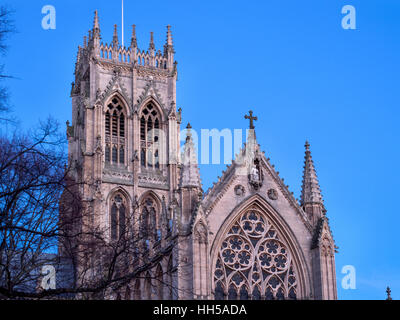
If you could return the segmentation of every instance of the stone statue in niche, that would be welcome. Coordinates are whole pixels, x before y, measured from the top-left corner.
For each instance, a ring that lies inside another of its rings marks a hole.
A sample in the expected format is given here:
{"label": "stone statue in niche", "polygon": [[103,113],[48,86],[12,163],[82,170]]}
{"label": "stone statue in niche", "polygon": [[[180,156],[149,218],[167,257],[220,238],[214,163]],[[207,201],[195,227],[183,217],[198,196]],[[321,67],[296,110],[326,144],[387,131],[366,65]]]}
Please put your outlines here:
{"label": "stone statue in niche", "polygon": [[253,166],[251,173],[251,179],[256,182],[259,181],[260,181],[259,171],[257,167],[255,166]]}
{"label": "stone statue in niche", "polygon": [[254,188],[254,190],[258,191],[261,187],[263,183],[263,176],[260,164],[261,162],[259,158],[255,159],[249,175],[249,181],[250,185]]}

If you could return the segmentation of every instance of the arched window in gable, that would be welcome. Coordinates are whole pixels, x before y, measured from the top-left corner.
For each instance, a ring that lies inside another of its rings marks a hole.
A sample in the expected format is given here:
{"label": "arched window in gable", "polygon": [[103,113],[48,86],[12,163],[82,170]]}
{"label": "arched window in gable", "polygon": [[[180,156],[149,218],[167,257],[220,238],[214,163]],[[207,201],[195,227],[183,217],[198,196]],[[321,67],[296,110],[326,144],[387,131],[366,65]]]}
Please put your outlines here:
{"label": "arched window in gable", "polygon": [[262,299],[271,300],[297,299],[298,283],[293,258],[287,245],[274,227],[261,211],[255,208],[251,208],[240,216],[234,223],[222,240],[216,261],[213,278],[214,296],[216,300],[229,300],[246,299],[258,300]]}
{"label": "arched window in gable", "polygon": [[160,169],[160,137],[161,121],[161,117],[155,106],[150,102],[143,110],[141,114],[140,121],[141,152],[141,164],[142,168],[149,169]]}
{"label": "arched window in gable", "polygon": [[126,226],[127,210],[128,206],[125,198],[118,192],[111,200],[110,206],[111,240],[117,240],[125,236],[126,230]]}
{"label": "arched window in gable", "polygon": [[115,96],[108,105],[107,108],[105,118],[106,147],[105,150],[105,161],[107,164],[118,165],[126,165],[126,117],[123,106],[122,102]]}

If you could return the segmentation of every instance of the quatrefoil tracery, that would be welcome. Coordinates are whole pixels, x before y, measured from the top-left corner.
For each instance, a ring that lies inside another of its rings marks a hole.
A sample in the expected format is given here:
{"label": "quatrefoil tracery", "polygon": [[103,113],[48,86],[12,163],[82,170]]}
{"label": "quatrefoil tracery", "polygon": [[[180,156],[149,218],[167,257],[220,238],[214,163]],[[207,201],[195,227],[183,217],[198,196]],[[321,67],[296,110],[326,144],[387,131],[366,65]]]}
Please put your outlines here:
{"label": "quatrefoil tracery", "polygon": [[229,297],[228,299],[246,298],[259,299],[263,298],[268,299],[296,299],[297,285],[296,277],[291,256],[285,244],[283,243],[274,227],[267,220],[264,215],[256,210],[250,210],[242,215],[233,225],[222,242],[217,261],[214,276],[215,298]]}

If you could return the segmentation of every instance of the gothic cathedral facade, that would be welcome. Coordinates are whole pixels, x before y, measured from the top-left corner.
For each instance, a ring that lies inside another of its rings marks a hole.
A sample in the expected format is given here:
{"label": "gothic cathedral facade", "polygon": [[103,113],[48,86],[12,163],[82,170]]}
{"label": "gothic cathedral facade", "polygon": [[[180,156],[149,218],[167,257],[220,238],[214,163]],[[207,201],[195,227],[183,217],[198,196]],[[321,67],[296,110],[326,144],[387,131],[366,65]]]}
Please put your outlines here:
{"label": "gothic cathedral facade", "polygon": [[72,124],[68,123],[69,165],[72,169],[71,180],[84,183],[77,190],[86,213],[86,222],[103,229],[110,242],[116,239],[134,222],[138,233],[146,229],[146,239],[139,244],[152,252],[157,250],[165,252],[154,267],[165,286],[158,291],[150,290],[155,278],[145,275],[130,284],[125,299],[302,299],[337,300],[335,261],[335,247],[310,150],[310,144],[306,144],[304,176],[300,202],[296,200],[258,145],[254,128],[254,115],[246,116],[251,122],[247,143],[216,184],[208,192],[203,193],[191,128],[187,126],[187,137],[184,146],[180,146],[182,112],[176,105],[177,66],[171,31],[167,26],[167,38],[163,53],[155,48],[152,33],[148,51],[139,51],[134,26],[129,49],[120,45],[116,27],[111,45],[101,43],[99,18],[96,11],[93,28],[79,49],[72,89]]}

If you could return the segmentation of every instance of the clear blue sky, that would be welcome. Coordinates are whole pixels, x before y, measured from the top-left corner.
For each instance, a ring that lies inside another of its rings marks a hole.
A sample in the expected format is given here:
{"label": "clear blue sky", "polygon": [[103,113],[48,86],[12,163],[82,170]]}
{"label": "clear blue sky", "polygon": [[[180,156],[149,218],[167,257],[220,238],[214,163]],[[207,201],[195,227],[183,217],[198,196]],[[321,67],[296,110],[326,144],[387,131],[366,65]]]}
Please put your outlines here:
{"label": "clear blue sky", "polygon": [[[126,38],[131,38],[129,25],[136,23],[139,47],[148,49],[149,31],[155,31],[156,47],[162,49],[165,39],[165,25],[172,24],[179,68],[178,105],[184,109],[184,121],[190,121],[194,129],[210,128],[244,128],[248,125],[243,116],[251,107],[258,116],[257,135],[260,144],[297,196],[300,192],[305,140],[309,138],[336,243],[341,248],[337,258],[339,298],[344,299],[384,299],[386,286],[391,285],[394,298],[400,298],[399,203],[399,99],[400,0],[357,0],[207,1],[142,1],[126,0]],[[16,12],[15,17],[18,33],[11,38],[5,71],[19,79],[9,82],[14,108],[24,127],[29,127],[51,114],[62,123],[70,119],[71,109],[69,97],[77,49],[86,33],[92,26],[94,9],[99,10],[103,40],[111,43],[114,22],[120,24],[120,1],[8,0]],[[41,7],[49,3],[57,8],[57,30],[45,32],[41,27]],[[341,7],[349,4],[357,8],[357,30],[342,30],[341,25]],[[355,265],[357,272],[357,289],[346,291],[341,288],[341,268],[346,265]],[[221,172],[224,166],[201,166],[204,188],[208,188]]]}

